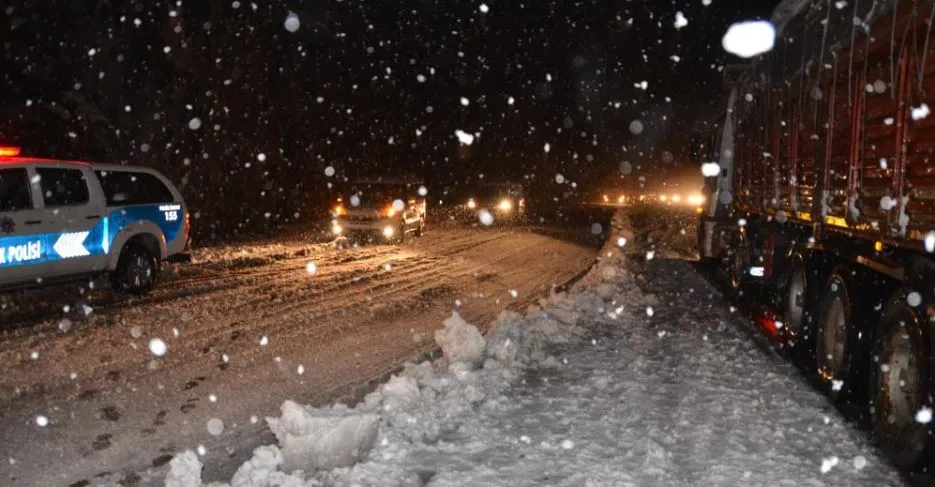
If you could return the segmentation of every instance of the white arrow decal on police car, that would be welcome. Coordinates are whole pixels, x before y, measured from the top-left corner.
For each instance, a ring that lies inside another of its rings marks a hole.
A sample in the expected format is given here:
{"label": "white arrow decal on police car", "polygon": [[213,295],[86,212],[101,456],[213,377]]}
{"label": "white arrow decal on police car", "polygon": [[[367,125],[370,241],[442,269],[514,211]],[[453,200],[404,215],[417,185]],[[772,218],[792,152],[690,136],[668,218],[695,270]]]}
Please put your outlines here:
{"label": "white arrow decal on police car", "polygon": [[83,243],[89,234],[89,231],[82,232],[66,233],[61,235],[53,246],[56,253],[63,258],[69,258],[90,255],[90,252],[84,247]]}

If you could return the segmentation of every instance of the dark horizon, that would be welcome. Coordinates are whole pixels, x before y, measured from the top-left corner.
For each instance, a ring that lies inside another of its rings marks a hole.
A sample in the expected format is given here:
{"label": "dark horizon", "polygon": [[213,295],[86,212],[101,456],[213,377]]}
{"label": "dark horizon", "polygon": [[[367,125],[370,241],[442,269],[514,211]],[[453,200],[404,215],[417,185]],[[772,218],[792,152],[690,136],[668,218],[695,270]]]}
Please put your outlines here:
{"label": "dark horizon", "polygon": [[[675,28],[675,6],[617,1],[559,2],[543,7],[492,1],[460,3],[409,1],[391,6],[349,2],[312,6],[302,2],[275,2],[263,5],[219,1],[177,7],[170,2],[53,6],[53,2],[18,2],[3,13],[10,32],[4,44],[4,96],[0,111],[0,140],[22,146],[25,154],[156,166],[186,187],[187,196],[209,216],[231,210],[216,205],[227,197],[243,198],[245,209],[212,222],[221,227],[269,212],[286,221],[298,210],[295,200],[326,190],[324,168],[331,166],[337,178],[363,173],[410,171],[427,179],[451,184],[489,174],[545,184],[557,173],[583,184],[614,176],[621,161],[629,161],[638,172],[651,172],[686,164],[684,136],[694,128],[695,114],[721,94],[721,67],[727,59],[719,41],[730,22],[769,15],[775,1],[753,6],[739,0],[719,0],[706,7],[700,1],[681,7],[688,25]],[[458,147],[455,129],[479,135],[470,147]],[[290,33],[284,22],[291,11],[299,18],[298,30]],[[629,128],[638,119],[644,129],[636,135]]]}

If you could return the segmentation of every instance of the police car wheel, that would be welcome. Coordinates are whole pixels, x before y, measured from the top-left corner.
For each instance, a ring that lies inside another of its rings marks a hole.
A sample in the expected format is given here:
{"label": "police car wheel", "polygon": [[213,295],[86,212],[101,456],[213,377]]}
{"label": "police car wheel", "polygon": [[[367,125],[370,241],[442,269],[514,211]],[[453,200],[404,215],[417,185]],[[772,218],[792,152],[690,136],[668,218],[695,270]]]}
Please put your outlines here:
{"label": "police car wheel", "polygon": [[144,295],[150,291],[155,284],[158,270],[156,257],[147,249],[140,245],[129,245],[122,250],[116,269],[111,274],[112,284],[116,292],[124,294]]}

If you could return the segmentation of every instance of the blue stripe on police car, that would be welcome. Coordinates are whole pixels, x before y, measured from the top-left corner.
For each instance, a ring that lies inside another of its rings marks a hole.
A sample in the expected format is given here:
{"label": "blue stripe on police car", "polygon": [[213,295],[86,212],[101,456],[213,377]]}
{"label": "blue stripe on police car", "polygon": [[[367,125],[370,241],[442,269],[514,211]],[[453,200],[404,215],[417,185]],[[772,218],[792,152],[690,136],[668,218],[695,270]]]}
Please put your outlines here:
{"label": "blue stripe on police car", "polygon": [[22,236],[0,236],[0,268],[24,265],[38,264],[79,257],[107,255],[114,240],[119,232],[135,223],[150,222],[158,226],[167,240],[171,241],[179,234],[184,223],[178,216],[181,205],[144,205],[113,210],[93,227],[87,230],[48,233]]}

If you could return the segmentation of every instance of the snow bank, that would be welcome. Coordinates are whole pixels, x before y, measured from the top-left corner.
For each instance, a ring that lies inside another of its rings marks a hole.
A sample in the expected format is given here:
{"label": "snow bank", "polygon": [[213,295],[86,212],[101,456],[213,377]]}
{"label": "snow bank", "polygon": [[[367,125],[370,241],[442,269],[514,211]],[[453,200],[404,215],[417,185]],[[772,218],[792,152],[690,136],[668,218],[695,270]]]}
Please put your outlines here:
{"label": "snow bank", "polygon": [[167,475],[165,483],[166,487],[201,487],[201,473],[203,465],[198,459],[197,455],[192,451],[187,451],[175,456],[169,464],[169,472]]}
{"label": "snow bank", "polygon": [[485,339],[477,328],[467,323],[457,312],[453,312],[452,316],[444,321],[444,328],[435,331],[435,340],[450,363],[464,362],[475,366],[480,364],[485,346]]}
{"label": "snow bank", "polygon": [[[278,452],[267,452],[258,468],[274,471],[281,464],[286,471],[300,470],[309,471],[320,469],[330,469],[352,465],[369,452],[377,435],[379,423],[379,416],[372,414],[360,414],[342,405],[337,405],[329,409],[305,407],[288,400],[282,405],[282,414],[280,418],[267,418],[267,422],[282,448],[281,460],[277,463],[272,460],[279,457]],[[259,460],[255,454],[254,460]]]}

